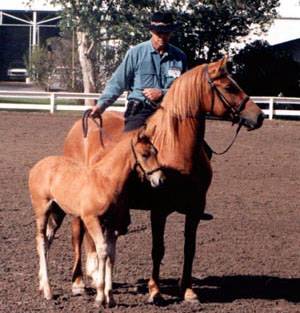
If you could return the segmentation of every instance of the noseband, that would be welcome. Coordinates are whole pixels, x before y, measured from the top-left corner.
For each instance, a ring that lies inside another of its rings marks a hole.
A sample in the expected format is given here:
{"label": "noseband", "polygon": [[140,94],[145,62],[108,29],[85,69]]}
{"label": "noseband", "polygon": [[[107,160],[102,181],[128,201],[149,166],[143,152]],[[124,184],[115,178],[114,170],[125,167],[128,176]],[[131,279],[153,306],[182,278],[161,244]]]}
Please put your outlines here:
{"label": "noseband", "polygon": [[[227,99],[225,96],[215,84],[214,81],[217,79],[221,78],[223,76],[218,76],[215,78],[211,78],[209,75],[208,68],[208,64],[206,67],[206,72],[208,83],[210,86],[212,91],[211,104],[210,114],[213,115],[214,106],[215,102],[215,93],[226,109],[226,111],[231,117],[232,121],[234,124],[240,121],[240,114],[244,109],[246,104],[249,100],[249,96],[247,96],[243,99],[242,100],[237,107],[233,106]],[[230,75],[226,74],[224,76],[228,77]],[[233,80],[230,76],[230,80],[233,81]]]}
{"label": "noseband", "polygon": [[[143,173],[143,177],[145,178],[162,169],[161,167],[158,167],[152,170],[148,171],[145,170],[142,165],[138,160],[136,152],[134,148],[133,141],[132,139],[131,142],[131,149],[134,156],[135,162],[135,168],[139,167]],[[153,146],[152,142],[151,145]]]}

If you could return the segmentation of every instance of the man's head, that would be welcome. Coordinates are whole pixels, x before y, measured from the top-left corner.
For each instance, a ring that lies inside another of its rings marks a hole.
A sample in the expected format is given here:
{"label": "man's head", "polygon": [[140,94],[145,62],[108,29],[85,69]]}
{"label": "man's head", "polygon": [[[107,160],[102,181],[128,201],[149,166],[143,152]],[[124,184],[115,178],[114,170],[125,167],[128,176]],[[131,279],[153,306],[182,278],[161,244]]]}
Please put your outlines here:
{"label": "man's head", "polygon": [[177,27],[173,20],[172,14],[168,12],[156,12],[152,15],[150,25],[149,23],[148,28],[150,31],[152,36],[151,39],[154,48],[160,52],[164,51],[170,39],[171,34]]}

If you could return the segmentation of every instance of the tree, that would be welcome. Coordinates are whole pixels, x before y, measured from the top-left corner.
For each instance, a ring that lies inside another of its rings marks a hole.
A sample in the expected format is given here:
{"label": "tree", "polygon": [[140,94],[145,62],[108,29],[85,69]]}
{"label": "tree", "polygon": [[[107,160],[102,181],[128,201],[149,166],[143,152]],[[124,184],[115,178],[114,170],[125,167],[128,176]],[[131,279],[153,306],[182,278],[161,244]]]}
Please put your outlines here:
{"label": "tree", "polygon": [[218,58],[226,52],[230,52],[232,43],[236,43],[246,36],[254,32],[259,33],[265,32],[276,15],[276,8],[279,4],[279,0],[257,0],[251,1],[227,0],[219,1],[215,0],[193,1],[175,0],[172,6],[172,10],[177,14],[177,18],[180,22],[182,30],[174,37],[174,42],[187,53],[189,61],[192,66],[203,61],[211,61]]}
{"label": "tree", "polygon": [[93,57],[95,54],[95,46],[102,52],[98,55],[106,55],[100,50],[105,50],[109,42],[113,40],[122,39],[122,33],[133,37],[134,35],[131,21],[134,20],[135,15],[141,17],[148,9],[156,6],[158,2],[146,0],[142,1],[106,0],[51,0],[51,3],[58,4],[63,8],[61,28],[73,28],[76,33],[78,48],[78,53],[82,71],[84,91],[87,93],[96,91],[96,87]]}
{"label": "tree", "polygon": [[292,55],[287,51],[276,48],[276,46],[270,46],[266,41],[256,41],[245,46],[233,59],[235,67],[235,78],[247,93],[251,95],[258,95],[277,96],[280,94],[287,96],[300,96],[300,91],[299,85],[300,77],[300,64],[294,60]]}
{"label": "tree", "polygon": [[[175,0],[171,1],[163,0],[126,0],[49,0],[54,4],[59,4],[62,8],[62,28],[72,28],[76,31],[78,46],[78,53],[82,70],[84,88],[84,92],[92,92],[96,91],[95,74],[95,58],[104,57],[113,54],[114,65],[119,62],[130,45],[135,44],[149,37],[149,33],[146,27],[151,14],[154,10],[165,9],[172,11],[182,26],[173,38],[173,42],[187,53],[190,67],[205,61],[211,61],[223,54],[230,51],[230,44],[237,41],[241,37],[249,35],[255,25],[258,31],[265,31],[267,27],[276,14],[275,8],[279,5],[279,0],[205,0],[201,1],[191,0]],[[118,40],[118,46],[109,45],[112,40]]]}

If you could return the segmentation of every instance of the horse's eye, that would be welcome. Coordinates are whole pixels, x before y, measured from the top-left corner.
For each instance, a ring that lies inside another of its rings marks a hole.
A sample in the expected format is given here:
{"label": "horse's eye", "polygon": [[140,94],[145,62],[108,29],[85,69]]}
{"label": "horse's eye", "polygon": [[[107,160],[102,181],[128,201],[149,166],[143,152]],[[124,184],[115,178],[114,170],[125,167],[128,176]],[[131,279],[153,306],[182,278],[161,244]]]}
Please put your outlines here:
{"label": "horse's eye", "polygon": [[145,159],[149,158],[150,154],[148,153],[144,153],[143,152],[142,157]]}
{"label": "horse's eye", "polygon": [[229,85],[225,86],[225,90],[230,93],[238,93],[239,91],[239,90],[236,86],[231,84],[232,85]]}

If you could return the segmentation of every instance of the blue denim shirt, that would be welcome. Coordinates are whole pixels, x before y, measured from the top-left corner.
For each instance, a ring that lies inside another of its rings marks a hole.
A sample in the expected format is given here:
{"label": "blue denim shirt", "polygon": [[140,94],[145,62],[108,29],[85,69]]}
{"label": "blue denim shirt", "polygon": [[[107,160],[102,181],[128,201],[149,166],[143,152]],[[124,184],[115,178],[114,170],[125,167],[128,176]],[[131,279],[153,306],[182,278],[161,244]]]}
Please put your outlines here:
{"label": "blue denim shirt", "polygon": [[129,49],[123,61],[116,70],[107,84],[97,103],[103,110],[112,104],[124,91],[128,91],[128,100],[136,99],[143,101],[146,99],[143,93],[144,88],[159,88],[165,93],[175,79],[187,69],[186,55],[178,48],[170,44],[169,43],[166,51],[162,56],[154,49],[150,39]]}

